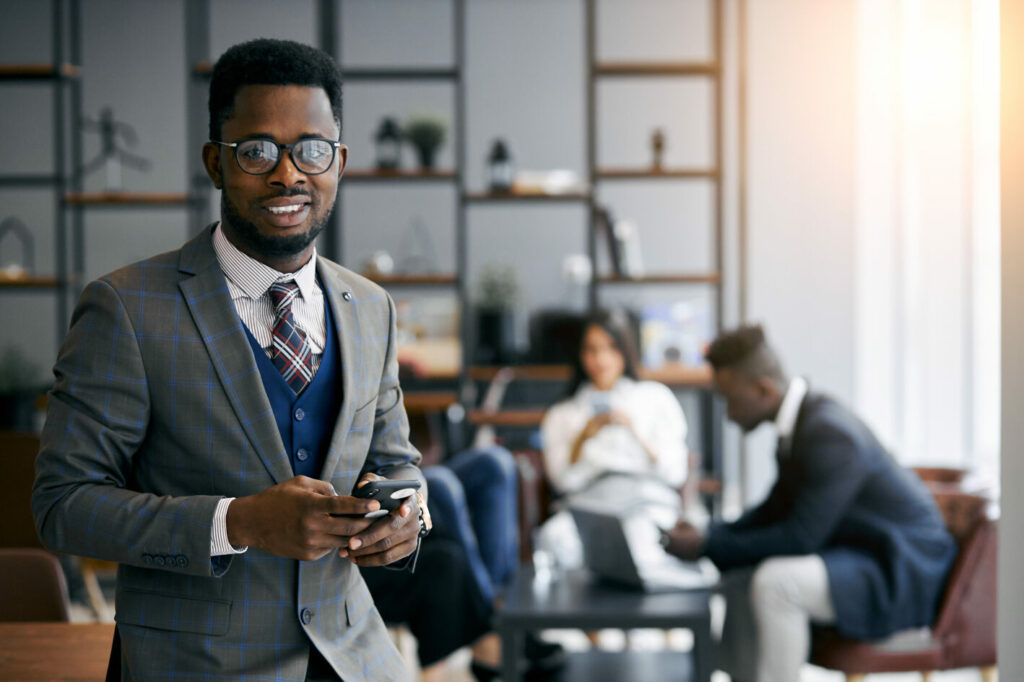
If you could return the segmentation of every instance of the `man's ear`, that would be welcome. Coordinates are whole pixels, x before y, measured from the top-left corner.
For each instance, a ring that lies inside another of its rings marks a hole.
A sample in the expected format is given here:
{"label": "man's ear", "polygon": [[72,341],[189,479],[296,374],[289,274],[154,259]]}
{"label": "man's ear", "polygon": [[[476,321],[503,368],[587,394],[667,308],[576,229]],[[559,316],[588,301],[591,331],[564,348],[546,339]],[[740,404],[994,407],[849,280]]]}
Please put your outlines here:
{"label": "man's ear", "polygon": [[338,156],[338,178],[342,176],[347,164],[348,152],[347,145],[342,144],[337,148]]}
{"label": "man's ear", "polygon": [[211,142],[206,142],[202,149],[202,158],[204,167],[208,175],[217,189],[222,189],[223,184],[221,166],[221,147]]}
{"label": "man's ear", "polygon": [[767,377],[760,377],[756,380],[756,384],[759,396],[764,399],[773,399],[779,395],[778,387],[774,381]]}

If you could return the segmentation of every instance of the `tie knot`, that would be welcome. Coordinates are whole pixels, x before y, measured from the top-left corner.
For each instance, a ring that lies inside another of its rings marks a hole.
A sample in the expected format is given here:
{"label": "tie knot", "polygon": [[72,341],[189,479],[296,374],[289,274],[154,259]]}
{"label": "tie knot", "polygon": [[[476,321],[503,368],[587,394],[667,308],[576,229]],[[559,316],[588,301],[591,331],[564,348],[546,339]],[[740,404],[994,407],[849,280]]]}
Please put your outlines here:
{"label": "tie knot", "polygon": [[275,282],[270,286],[269,293],[277,314],[280,315],[285,311],[289,310],[292,303],[299,292],[297,284],[293,281],[288,281],[284,282]]}

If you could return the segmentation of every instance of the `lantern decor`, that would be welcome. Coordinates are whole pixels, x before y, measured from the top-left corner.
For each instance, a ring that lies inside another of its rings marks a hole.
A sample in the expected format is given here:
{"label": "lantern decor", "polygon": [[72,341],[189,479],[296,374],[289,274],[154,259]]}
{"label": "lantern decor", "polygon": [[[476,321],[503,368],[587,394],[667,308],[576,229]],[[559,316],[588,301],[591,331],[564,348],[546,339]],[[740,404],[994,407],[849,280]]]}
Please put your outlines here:
{"label": "lantern decor", "polygon": [[402,135],[398,124],[394,118],[386,117],[381,120],[380,126],[375,136],[376,165],[379,170],[392,171],[399,169]]}
{"label": "lantern decor", "polygon": [[513,162],[506,145],[502,139],[496,139],[493,143],[488,159],[488,165],[489,187],[492,192],[508,192],[512,190],[514,177],[514,169]]}
{"label": "lantern decor", "polygon": [[21,261],[0,262],[0,279],[5,279],[11,281],[20,279],[32,275],[34,270],[34,241],[32,233],[25,223],[15,216],[10,216],[0,221],[0,244],[10,234],[17,240],[21,251]]}

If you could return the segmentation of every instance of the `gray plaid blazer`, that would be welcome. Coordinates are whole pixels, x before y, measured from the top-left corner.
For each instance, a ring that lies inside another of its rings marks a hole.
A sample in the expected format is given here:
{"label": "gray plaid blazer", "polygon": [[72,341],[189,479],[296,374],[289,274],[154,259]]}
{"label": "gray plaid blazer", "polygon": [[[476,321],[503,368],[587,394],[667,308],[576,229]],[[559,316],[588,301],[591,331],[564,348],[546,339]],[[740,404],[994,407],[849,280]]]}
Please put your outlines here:
{"label": "gray plaid blazer", "polygon": [[[316,646],[345,681],[406,679],[407,675],[358,570],[333,552],[316,562],[299,562],[251,549],[246,554],[210,558],[211,523],[218,499],[254,494],[294,476],[242,324],[235,311],[212,245],[212,226],[178,250],[120,269],[86,286],[59,355],[37,465],[32,507],[41,539],[53,550],[119,562],[115,613],[122,644],[122,673],[126,679],[192,679],[303,680],[311,644]],[[321,478],[340,492],[351,491],[361,472],[420,477],[418,452],[408,443],[408,425],[398,380],[393,301],[379,286],[322,258],[316,264],[328,305],[332,305],[342,357],[344,402],[336,422]]]}

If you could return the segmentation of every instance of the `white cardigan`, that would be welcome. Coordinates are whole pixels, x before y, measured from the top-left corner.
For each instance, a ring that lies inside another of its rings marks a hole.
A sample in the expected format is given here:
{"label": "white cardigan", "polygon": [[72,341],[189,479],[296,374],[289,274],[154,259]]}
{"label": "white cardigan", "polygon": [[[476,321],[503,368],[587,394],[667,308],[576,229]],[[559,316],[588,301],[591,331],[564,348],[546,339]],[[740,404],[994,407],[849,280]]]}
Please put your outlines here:
{"label": "white cardigan", "polygon": [[[589,383],[582,385],[573,397],[558,403],[548,410],[541,425],[545,467],[550,481],[560,493],[574,493],[584,489],[599,476],[608,472],[633,473],[651,473],[675,488],[683,484],[687,474],[687,458],[685,441],[687,426],[683,412],[674,394],[663,384],[650,381],[636,381],[623,377],[608,392],[599,392]],[[637,433],[657,454],[653,463],[644,448],[625,426],[609,424],[584,443],[579,460],[570,465],[571,445],[595,413],[595,402],[610,403],[612,409],[624,412],[630,417]]]}

